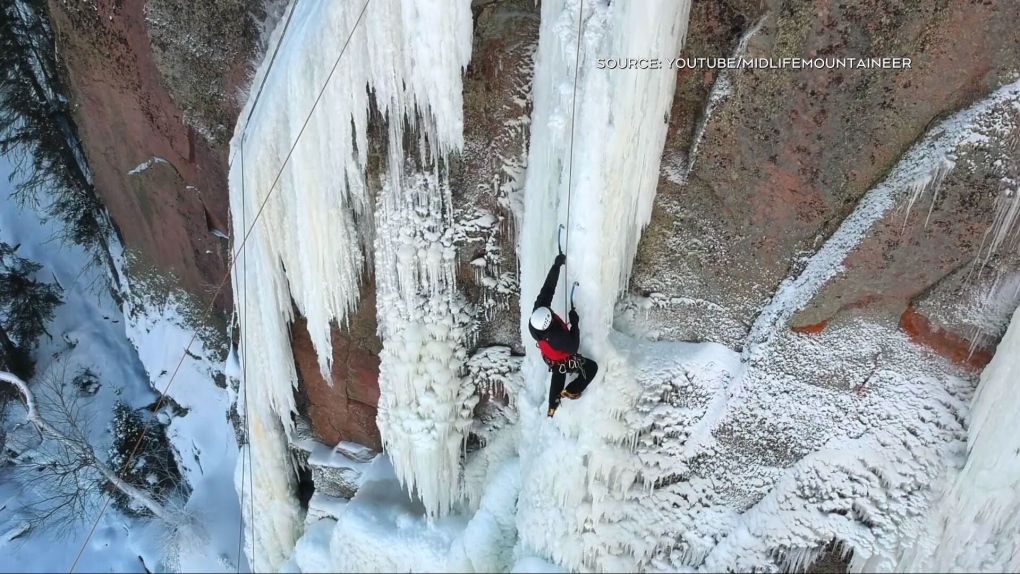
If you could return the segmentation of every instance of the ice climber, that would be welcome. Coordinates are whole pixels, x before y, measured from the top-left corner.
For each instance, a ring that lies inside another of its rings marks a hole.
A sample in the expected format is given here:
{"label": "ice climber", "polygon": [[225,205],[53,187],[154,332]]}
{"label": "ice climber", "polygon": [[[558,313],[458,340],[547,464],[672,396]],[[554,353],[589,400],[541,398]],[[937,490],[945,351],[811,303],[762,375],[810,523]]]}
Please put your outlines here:
{"label": "ice climber", "polygon": [[[566,262],[566,256],[561,253],[556,258],[536,299],[534,309],[530,319],[529,332],[535,340],[544,360],[552,372],[549,400],[548,416],[552,418],[562,398],[578,399],[597,374],[598,366],[595,362],[579,354],[579,337],[578,316],[572,302],[568,317],[570,321],[569,326],[550,309],[559,277],[560,267]],[[576,378],[564,388],[567,374],[577,374]]]}

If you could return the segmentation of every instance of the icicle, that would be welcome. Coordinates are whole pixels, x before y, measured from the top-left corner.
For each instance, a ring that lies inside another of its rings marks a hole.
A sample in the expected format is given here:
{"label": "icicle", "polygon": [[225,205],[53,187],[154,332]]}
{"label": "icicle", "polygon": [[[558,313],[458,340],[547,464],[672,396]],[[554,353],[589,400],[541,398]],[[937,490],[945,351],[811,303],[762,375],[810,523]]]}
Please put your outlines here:
{"label": "icicle", "polygon": [[447,513],[460,491],[460,448],[470,424],[475,403],[474,386],[462,378],[464,348],[469,345],[475,326],[470,309],[453,286],[455,258],[444,258],[438,239],[446,235],[444,211],[449,209],[449,188],[432,173],[405,174],[401,189],[386,180],[380,196],[376,222],[378,228],[376,258],[377,301],[380,333],[384,344],[380,359],[380,395],[378,424],[397,477],[408,489],[417,491],[430,516]]}
{"label": "icicle", "polygon": [[955,164],[949,157],[944,157],[936,161],[931,173],[910,185],[911,195],[905,210],[904,221],[901,231],[905,228],[908,221],[911,209],[918,198],[930,189],[932,193],[932,202],[924,224],[926,227],[938,198],[938,192],[944,179],[955,166]]}
{"label": "icicle", "polygon": [[[985,233],[979,251],[980,266],[982,269],[999,250],[1009,235],[1015,232],[1017,219],[1020,219],[1020,189],[1006,187],[996,199],[995,214],[992,224]],[[987,251],[984,251],[985,243],[990,238]],[[985,253],[984,257],[980,258],[981,251]]]}
{"label": "icicle", "polygon": [[[296,375],[289,335],[294,306],[304,316],[323,376],[329,380],[332,360],[331,328],[335,320],[343,325],[357,306],[367,253],[373,245],[373,201],[367,182],[369,91],[389,127],[388,171],[392,181],[402,182],[404,127],[420,127],[423,141],[437,158],[463,147],[461,75],[471,56],[472,26],[469,0],[373,0],[356,28],[363,2],[291,2],[287,18],[292,18],[285,37],[280,25],[270,41],[269,54],[277,52],[271,71],[268,57],[261,65],[252,85],[266,83],[257,102],[254,90],[242,111],[231,145],[230,200],[234,237],[244,237],[258,215],[258,221],[236,261],[233,273],[235,300],[247,357],[247,375],[254,415],[266,432],[264,452],[283,447],[291,429]],[[268,508],[297,503],[292,494],[267,491],[257,482],[255,498]],[[256,522],[264,517],[279,532],[300,530],[300,523],[279,512],[256,512]],[[405,292],[413,289],[416,275],[400,278]],[[394,245],[378,256],[393,260],[400,246]],[[306,126],[306,119],[323,87],[322,99]],[[280,546],[285,551],[294,538],[281,535]],[[280,489],[291,483],[279,476],[273,479]],[[446,476],[427,476],[422,480],[442,483]],[[264,569],[275,570],[281,564],[269,562]],[[337,60],[349,35],[350,39],[342,58]],[[282,427],[280,434],[268,430]]]}

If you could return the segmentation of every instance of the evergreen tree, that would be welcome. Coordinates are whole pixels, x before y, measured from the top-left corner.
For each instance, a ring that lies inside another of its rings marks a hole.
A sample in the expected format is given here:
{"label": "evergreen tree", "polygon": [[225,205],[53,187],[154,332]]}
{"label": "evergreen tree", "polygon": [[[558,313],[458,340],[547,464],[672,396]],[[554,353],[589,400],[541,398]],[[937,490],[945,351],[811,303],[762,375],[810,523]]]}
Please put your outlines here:
{"label": "evergreen tree", "polygon": [[109,221],[95,191],[68,101],[63,94],[53,35],[47,17],[45,0],[19,0],[15,2],[0,2],[0,155],[11,157],[14,170],[10,178],[15,184],[14,197],[23,205],[28,204],[63,222],[62,239],[85,247],[97,258],[109,264],[105,242],[110,230]]}
{"label": "evergreen tree", "polygon": [[[114,414],[111,426],[113,442],[108,452],[108,465],[126,483],[148,493],[161,504],[168,504],[176,494],[186,499],[189,489],[180,472],[164,425],[156,421],[148,421],[149,416],[133,409],[124,401],[117,401],[114,406]],[[113,498],[114,506],[129,515],[147,516],[151,513],[130,496],[111,483],[105,483],[104,488]],[[130,459],[131,465],[125,466]]]}
{"label": "evergreen tree", "polygon": [[48,334],[45,327],[52,318],[56,307],[62,303],[59,286],[35,280],[33,276],[42,266],[16,255],[20,245],[12,246],[0,241],[0,369],[9,371],[27,380],[35,373],[31,354],[43,334]]}

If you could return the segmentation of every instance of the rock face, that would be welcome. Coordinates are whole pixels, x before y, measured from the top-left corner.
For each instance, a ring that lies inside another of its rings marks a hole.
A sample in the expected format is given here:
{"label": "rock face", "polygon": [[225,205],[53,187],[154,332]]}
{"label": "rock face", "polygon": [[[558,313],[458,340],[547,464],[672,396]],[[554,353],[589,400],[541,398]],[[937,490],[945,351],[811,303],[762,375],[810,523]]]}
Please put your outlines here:
{"label": "rock face", "polygon": [[[187,290],[206,301],[224,276],[229,261],[226,249],[227,219],[226,149],[222,142],[212,142],[189,125],[184,110],[198,109],[183,87],[193,79],[223,72],[216,93],[203,95],[205,102],[213,102],[219,117],[236,118],[239,108],[234,99],[254,52],[255,26],[253,20],[209,20],[185,34],[177,28],[178,45],[150,44],[150,34],[160,37],[160,29],[153,30],[145,16],[168,2],[120,2],[93,0],[73,3],[50,1],[50,9],[58,51],[64,64],[70,96],[76,107],[75,117],[97,190],[127,246],[143,254],[159,271],[176,276]],[[178,67],[166,65],[176,50],[204,45],[193,36],[221,37],[231,48],[191,59],[177,58]],[[216,304],[222,310],[230,309],[230,285],[225,287]],[[176,72],[169,77],[162,72],[172,67]],[[236,28],[244,33],[226,33]]]}
{"label": "rock face", "polygon": [[[1000,226],[995,225],[997,208],[1014,203],[1008,194],[1020,155],[1003,136],[1020,127],[1020,112],[1005,104],[997,110],[996,122],[1003,123],[983,137],[980,145],[964,145],[954,156],[955,167],[930,189],[920,190],[874,225],[868,237],[844,261],[844,273],[827,284],[806,307],[792,318],[793,325],[820,324],[846,308],[865,307],[900,319],[900,324],[911,337],[957,362],[983,367],[991,357],[988,346],[994,346],[1017,300],[1014,293],[999,294],[1005,299],[985,300],[1003,278],[1014,284],[1020,270],[1015,252],[999,253],[991,238]],[[991,307],[1007,305],[1006,313],[999,313]]]}
{"label": "rock face", "polygon": [[[660,338],[699,341],[704,340],[736,345],[747,332],[754,303],[749,294],[763,291],[760,286],[744,284],[733,286],[735,275],[728,269],[733,263],[726,250],[726,244],[733,238],[727,219],[721,216],[725,207],[715,194],[694,192],[686,183],[691,147],[705,129],[704,113],[716,76],[715,71],[685,68],[677,71],[678,80],[662,162],[662,172],[650,224],[644,231],[632,271],[631,290],[639,294],[660,294],[655,300],[669,303],[655,305],[655,311],[646,318]],[[735,9],[732,3],[693,3],[683,56],[713,58],[730,56],[744,32],[754,26],[758,12]]]}
{"label": "rock face", "polygon": [[238,115],[241,92],[238,88],[244,82],[259,31],[258,23],[266,17],[262,12],[263,0],[215,0],[197,3],[186,0],[145,0],[144,11],[153,58],[171,97],[180,108],[185,122],[218,148],[226,147]]}
{"label": "rock face", "polygon": [[537,47],[539,17],[537,4],[529,0],[476,2],[473,8],[475,31],[471,62],[464,77],[465,150],[451,165],[451,186],[456,214],[461,232],[458,285],[478,308],[483,320],[476,342],[479,348],[493,344],[508,344],[520,351],[520,343],[515,216],[526,162],[531,104],[530,94],[534,53]]}
{"label": "rock face", "polygon": [[376,418],[379,395],[379,355],[382,345],[376,333],[376,309],[373,283],[367,281],[362,287],[362,294],[358,312],[351,316],[347,328],[334,327],[332,335],[333,355],[331,384],[324,380],[320,372],[317,357],[303,319],[298,319],[292,327],[292,343],[299,382],[308,400],[307,413],[315,437],[325,444],[335,445],[342,441],[351,441],[380,451],[382,447]]}
{"label": "rock face", "polygon": [[[751,322],[782,280],[796,273],[804,258],[821,246],[869,189],[881,181],[908,147],[941,118],[984,97],[1015,74],[1020,53],[1020,35],[1005,24],[1020,17],[1020,6],[1014,2],[917,1],[893,6],[873,2],[837,3],[804,0],[768,6],[760,25],[746,43],[746,57],[911,57],[910,69],[745,69],[724,71],[730,89],[707,97],[702,85],[715,80],[710,70],[682,70],[672,124],[677,128],[667,145],[655,214],[645,235],[630,289],[637,294],[660,293],[650,313],[661,337],[685,340],[713,340],[739,348]],[[800,331],[816,331],[844,309],[863,308],[896,323],[914,300],[977,256],[983,234],[990,227],[1000,179],[987,163],[984,167],[951,173],[941,188],[931,220],[924,224],[931,198],[918,202],[904,228],[905,205],[874,226],[863,243],[849,255],[844,272],[828,283],[789,323]],[[752,10],[739,13],[701,8],[693,11],[686,57],[712,57],[736,52],[739,35],[753,30],[760,16]],[[702,97],[703,138],[696,137],[691,118],[696,98]],[[938,328],[953,333],[958,343],[974,336],[959,324],[943,323]]]}
{"label": "rock face", "polygon": [[[371,451],[367,457],[350,456],[349,451],[345,451],[342,444],[331,447],[306,438],[299,438],[291,446],[291,450],[300,466],[309,469],[316,495],[345,499],[350,499],[354,497],[362,482],[365,468],[375,455]],[[298,427],[298,436],[304,435],[306,430],[302,420]]]}

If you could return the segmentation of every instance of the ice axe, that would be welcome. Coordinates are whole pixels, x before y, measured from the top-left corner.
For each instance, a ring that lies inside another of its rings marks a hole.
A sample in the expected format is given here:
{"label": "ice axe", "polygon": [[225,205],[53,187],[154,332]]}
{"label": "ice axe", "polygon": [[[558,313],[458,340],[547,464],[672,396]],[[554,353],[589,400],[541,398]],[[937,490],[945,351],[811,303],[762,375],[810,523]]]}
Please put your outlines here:
{"label": "ice axe", "polygon": [[558,246],[559,254],[562,255],[563,253],[563,246],[562,235],[565,229],[564,225],[560,224],[558,228],[557,236],[558,240]]}
{"label": "ice axe", "polygon": [[575,281],[572,285],[570,293],[570,305],[572,310],[575,307],[574,302],[574,293],[576,288],[579,284],[579,282]]}

